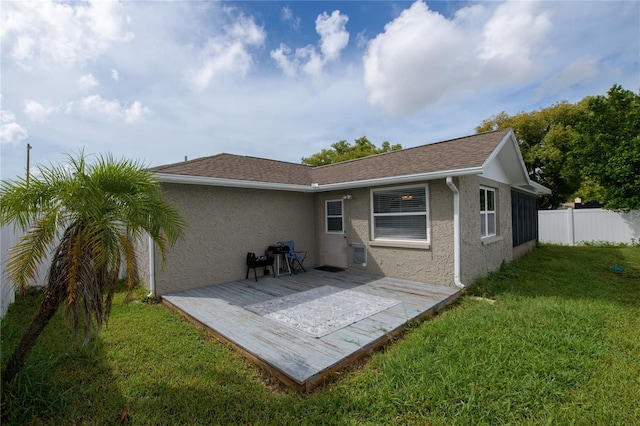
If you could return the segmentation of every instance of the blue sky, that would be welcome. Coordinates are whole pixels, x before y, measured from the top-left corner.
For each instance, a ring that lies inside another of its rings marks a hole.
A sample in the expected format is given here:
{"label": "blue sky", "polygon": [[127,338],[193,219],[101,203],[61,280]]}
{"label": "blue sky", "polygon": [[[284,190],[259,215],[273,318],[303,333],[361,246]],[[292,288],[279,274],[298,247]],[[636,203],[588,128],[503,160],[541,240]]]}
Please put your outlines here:
{"label": "blue sky", "polygon": [[4,180],[25,173],[27,144],[31,144],[31,164],[58,163],[66,153],[111,153],[153,166],[225,152],[295,162],[339,140],[352,141],[364,135],[377,145],[386,140],[408,147],[471,134],[481,121],[504,110],[510,114],[541,108],[563,100],[574,102],[585,96],[605,93],[614,83],[636,92],[640,87],[640,1],[540,1],[536,2],[390,1],[262,1],[218,2],[196,1],[55,2],[2,1],[0,5],[1,65],[1,175]]}

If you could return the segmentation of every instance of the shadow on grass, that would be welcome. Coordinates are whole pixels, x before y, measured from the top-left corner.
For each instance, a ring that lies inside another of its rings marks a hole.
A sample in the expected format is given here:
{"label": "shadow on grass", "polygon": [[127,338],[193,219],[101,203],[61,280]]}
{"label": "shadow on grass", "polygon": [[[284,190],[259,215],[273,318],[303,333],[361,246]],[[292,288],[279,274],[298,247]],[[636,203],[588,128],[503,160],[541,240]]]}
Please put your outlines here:
{"label": "shadow on grass", "polygon": [[501,294],[529,297],[555,297],[585,299],[596,299],[616,303],[625,306],[637,306],[640,302],[640,249],[636,247],[601,247],[587,246],[575,247],[543,245],[524,257],[502,266],[498,271],[478,280],[469,290],[468,294],[489,297]]}
{"label": "shadow on grass", "polygon": [[[119,391],[116,380],[106,359],[106,354],[102,341],[94,338],[85,348],[81,344],[81,338],[75,337],[70,324],[64,324],[62,312],[58,312],[39,337],[23,368],[9,385],[2,387],[2,404],[1,421],[2,425],[17,425],[54,417],[60,418],[66,424],[90,422],[93,416],[104,416],[104,412],[109,410],[113,413],[108,417],[114,425],[119,422],[125,400]],[[2,321],[2,364],[4,365],[30,321],[41,300],[41,295],[31,295],[24,297],[19,297],[9,309]],[[100,384],[98,389],[94,384]]]}

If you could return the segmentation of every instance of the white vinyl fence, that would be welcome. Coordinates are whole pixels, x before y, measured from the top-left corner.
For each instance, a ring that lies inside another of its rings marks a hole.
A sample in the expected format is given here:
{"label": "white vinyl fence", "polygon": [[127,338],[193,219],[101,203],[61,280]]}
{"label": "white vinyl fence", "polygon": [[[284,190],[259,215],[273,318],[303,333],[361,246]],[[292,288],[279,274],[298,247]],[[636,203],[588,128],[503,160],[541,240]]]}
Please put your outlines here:
{"label": "white vinyl fence", "polygon": [[[0,233],[0,265],[1,269],[0,280],[0,318],[3,317],[8,307],[15,299],[15,292],[6,272],[9,248],[13,246],[17,243],[24,233],[18,231],[14,229],[13,225],[9,225],[1,228]],[[40,265],[37,274],[37,279],[31,285],[44,285],[49,263],[48,258],[47,261]]]}
{"label": "white vinyl fence", "polygon": [[[0,233],[0,266],[1,270],[0,279],[0,318],[3,318],[9,305],[15,301],[15,292],[11,282],[6,271],[9,249],[15,245],[25,233],[15,229],[13,225],[9,225],[1,228]],[[46,285],[47,274],[52,260],[53,252],[50,252],[38,266],[36,273],[36,279],[29,285],[38,286],[42,286]],[[121,268],[120,277],[126,276],[126,264]],[[54,240],[53,246],[56,246],[58,240]]]}
{"label": "white vinyl fence", "polygon": [[629,213],[618,213],[613,211],[601,209],[570,209],[538,211],[539,229],[539,241],[544,242],[571,245],[590,242],[619,243],[638,243],[640,239],[640,211],[633,211]]}

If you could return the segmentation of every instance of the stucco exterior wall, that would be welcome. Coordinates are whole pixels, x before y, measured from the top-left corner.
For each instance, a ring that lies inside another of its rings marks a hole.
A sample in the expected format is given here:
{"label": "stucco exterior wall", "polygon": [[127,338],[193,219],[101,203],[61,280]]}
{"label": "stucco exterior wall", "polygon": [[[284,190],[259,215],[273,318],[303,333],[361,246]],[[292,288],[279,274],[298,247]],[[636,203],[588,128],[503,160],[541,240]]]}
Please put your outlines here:
{"label": "stucco exterior wall", "polygon": [[[453,247],[453,196],[443,180],[427,182],[429,191],[429,210],[431,243],[430,248],[382,247],[371,241],[371,222],[370,188],[360,188],[347,191],[353,199],[345,201],[345,219],[348,245],[349,266],[351,270],[397,278],[442,285],[453,285],[453,270],[454,266]],[[352,263],[352,245],[363,245],[368,254],[366,267]],[[332,194],[328,193],[323,194],[323,199],[332,198],[340,198],[345,192]]]}
{"label": "stucco exterior wall", "polygon": [[149,290],[150,284],[149,240],[148,236],[145,232],[144,236],[138,239],[133,242],[137,258],[138,272],[140,284]]}
{"label": "stucco exterior wall", "polygon": [[156,249],[156,291],[158,295],[241,279],[246,275],[246,253],[250,251],[260,255],[272,244],[279,241],[293,240],[297,248],[308,250],[308,256],[305,265],[315,266],[317,253],[314,244],[316,238],[314,201],[313,194],[193,185],[163,184],[166,199],[178,208],[187,221],[186,237],[170,250],[165,267],[161,268],[161,257]]}
{"label": "stucco exterior wall", "polygon": [[[461,259],[461,280],[466,285],[471,285],[478,278],[498,269],[503,261],[510,262],[513,258],[511,223],[511,190],[509,185],[504,184],[477,176],[462,176],[456,182],[460,192]],[[481,240],[479,189],[481,185],[496,189],[496,213],[497,237],[485,241]]]}

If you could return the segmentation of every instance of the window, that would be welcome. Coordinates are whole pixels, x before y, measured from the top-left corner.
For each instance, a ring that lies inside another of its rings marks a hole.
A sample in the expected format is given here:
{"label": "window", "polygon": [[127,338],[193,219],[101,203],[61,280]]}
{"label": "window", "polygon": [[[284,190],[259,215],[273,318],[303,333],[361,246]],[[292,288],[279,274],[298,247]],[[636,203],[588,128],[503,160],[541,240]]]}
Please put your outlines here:
{"label": "window", "polygon": [[496,236],[496,220],[495,197],[495,189],[480,187],[480,204],[481,226],[481,238]]}
{"label": "window", "polygon": [[326,222],[326,233],[331,234],[338,233],[342,234],[344,229],[343,224],[343,200],[328,200],[325,202]]}
{"label": "window", "polygon": [[417,187],[402,187],[376,190],[372,190],[372,235],[374,240],[396,240],[429,242],[427,198],[428,193],[426,185]]}

